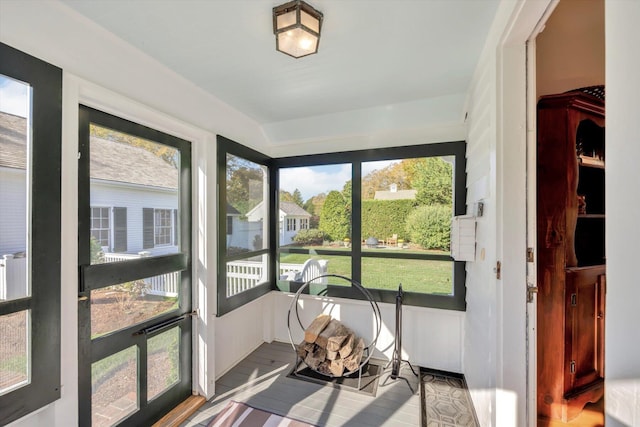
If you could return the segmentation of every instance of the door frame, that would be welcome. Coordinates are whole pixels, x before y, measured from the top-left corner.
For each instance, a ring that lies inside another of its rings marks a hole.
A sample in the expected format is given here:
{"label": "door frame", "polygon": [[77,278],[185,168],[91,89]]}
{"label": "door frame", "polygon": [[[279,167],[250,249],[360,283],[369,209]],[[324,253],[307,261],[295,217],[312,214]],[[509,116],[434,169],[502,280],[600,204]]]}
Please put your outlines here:
{"label": "door frame", "polygon": [[[192,201],[191,143],[163,132],[81,104],[79,111],[79,143],[78,160],[85,160],[78,163],[78,298],[78,354],[79,424],[91,425],[91,403],[81,401],[91,394],[91,363],[135,345],[138,355],[137,373],[138,401],[138,410],[120,422],[124,425],[136,425],[153,422],[161,417],[166,410],[178,404],[192,392],[194,379],[193,354],[192,289]],[[96,124],[154,141],[172,146],[180,151],[179,207],[184,210],[179,219],[180,241],[180,253],[137,259],[119,263],[91,264],[88,255],[90,204],[89,149],[89,123]],[[179,308],[105,335],[95,341],[91,339],[90,290],[84,283],[93,283],[96,288],[173,271],[181,271]],[[139,385],[146,384],[147,373],[146,344],[149,339],[178,324],[181,330],[179,369],[181,373],[180,380],[151,401],[147,401],[146,388]]]}

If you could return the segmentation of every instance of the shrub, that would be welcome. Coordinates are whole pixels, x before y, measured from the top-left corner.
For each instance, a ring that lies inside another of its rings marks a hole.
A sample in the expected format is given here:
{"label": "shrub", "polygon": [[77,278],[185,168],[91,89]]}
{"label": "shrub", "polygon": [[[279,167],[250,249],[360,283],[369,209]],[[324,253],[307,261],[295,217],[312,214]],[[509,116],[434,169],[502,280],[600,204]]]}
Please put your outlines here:
{"label": "shrub", "polygon": [[443,205],[431,205],[429,206],[421,206],[412,211],[407,218],[406,225],[406,231],[412,242],[419,244],[425,249],[450,250],[450,235],[452,214],[452,210],[451,206]]}
{"label": "shrub", "polygon": [[296,244],[304,246],[305,245],[322,245],[325,237],[323,231],[316,229],[304,229],[306,230],[301,230],[295,235],[293,239]]}
{"label": "shrub", "polygon": [[405,199],[401,200],[362,200],[362,238],[375,237],[379,239],[385,239],[395,234],[400,238],[405,239],[408,237],[405,233],[405,225],[408,215],[413,211],[415,204],[414,200]]}

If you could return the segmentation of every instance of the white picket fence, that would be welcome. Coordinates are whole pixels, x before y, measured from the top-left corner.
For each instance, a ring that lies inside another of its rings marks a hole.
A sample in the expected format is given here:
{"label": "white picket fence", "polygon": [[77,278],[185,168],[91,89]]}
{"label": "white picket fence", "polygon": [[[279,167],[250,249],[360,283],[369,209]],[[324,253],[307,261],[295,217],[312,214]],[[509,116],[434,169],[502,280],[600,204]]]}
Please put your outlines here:
{"label": "white picket fence", "polygon": [[[265,265],[259,261],[236,261],[227,263],[227,283],[226,296],[229,297],[243,292],[253,288],[262,283],[267,281]],[[328,260],[317,260],[309,259],[303,264],[280,264],[279,273],[279,278],[283,280],[293,280],[305,282],[327,273]],[[327,278],[323,278],[312,281],[314,283],[327,283]]]}
{"label": "white picket fence", "polygon": [[21,298],[28,296],[27,267],[27,260],[26,256],[16,257],[13,255],[4,255],[0,261],[0,300],[11,300]]}
{"label": "white picket fence", "polygon": [[[175,297],[178,295],[180,283],[180,272],[174,272],[143,279],[143,280],[147,286],[146,291],[147,294],[170,297]],[[113,262],[124,261],[149,256],[149,252],[141,252],[137,254],[111,253],[104,253],[104,262]]]}

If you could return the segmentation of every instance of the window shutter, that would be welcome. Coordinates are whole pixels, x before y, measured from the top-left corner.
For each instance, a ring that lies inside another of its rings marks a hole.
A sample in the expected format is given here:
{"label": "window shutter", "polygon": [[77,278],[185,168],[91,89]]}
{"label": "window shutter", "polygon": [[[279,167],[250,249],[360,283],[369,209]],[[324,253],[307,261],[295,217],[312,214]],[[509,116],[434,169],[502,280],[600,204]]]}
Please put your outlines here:
{"label": "window shutter", "polygon": [[226,234],[228,235],[232,235],[233,233],[233,217],[231,216],[227,216],[227,224]]}
{"label": "window shutter", "polygon": [[143,249],[153,248],[155,245],[154,216],[154,208],[143,208]]}
{"label": "window shutter", "polygon": [[114,252],[127,252],[127,207],[113,207],[114,229],[114,246],[113,248]]}
{"label": "window shutter", "polygon": [[178,232],[179,228],[178,217],[178,210],[174,208],[173,213],[173,243],[174,245],[178,245]]}

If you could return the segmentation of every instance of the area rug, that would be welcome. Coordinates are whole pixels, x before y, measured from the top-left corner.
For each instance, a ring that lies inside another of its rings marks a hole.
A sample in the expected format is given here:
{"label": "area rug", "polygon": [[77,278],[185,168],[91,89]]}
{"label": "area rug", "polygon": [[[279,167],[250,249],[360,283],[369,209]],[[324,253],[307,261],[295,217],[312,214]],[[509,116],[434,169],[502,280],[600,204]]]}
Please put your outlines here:
{"label": "area rug", "polygon": [[313,425],[261,410],[239,402],[230,401],[220,412],[215,418],[210,421],[207,427],[315,427]]}
{"label": "area rug", "polygon": [[442,371],[420,368],[421,378],[421,418],[423,427],[479,427],[473,405],[467,387],[466,382],[463,375]]}

